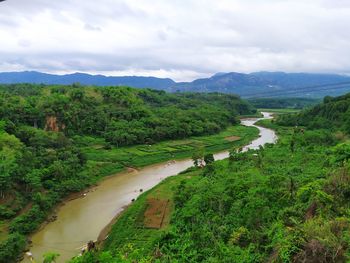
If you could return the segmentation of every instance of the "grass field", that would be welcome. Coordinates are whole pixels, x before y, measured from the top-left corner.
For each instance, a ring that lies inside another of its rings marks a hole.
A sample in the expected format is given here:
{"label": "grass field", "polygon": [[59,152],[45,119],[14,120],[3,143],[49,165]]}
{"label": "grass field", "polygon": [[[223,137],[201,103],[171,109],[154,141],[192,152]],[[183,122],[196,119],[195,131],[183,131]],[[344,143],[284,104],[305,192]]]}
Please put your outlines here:
{"label": "grass field", "polygon": [[[164,237],[165,234],[171,234],[172,228],[171,218],[175,209],[174,198],[177,191],[182,188],[181,185],[188,186],[196,186],[202,178],[201,176],[202,170],[191,168],[175,176],[166,179],[158,185],[143,194],[132,204],[125,210],[114,224],[110,232],[108,237],[102,245],[101,251],[108,251],[115,255],[119,253],[129,254],[134,252],[140,255],[151,255],[156,252],[155,248],[160,238]],[[170,209],[167,212],[164,222],[165,227],[158,228],[153,228],[147,227],[147,211],[149,208],[149,200],[169,200]],[[270,128],[276,128],[274,124],[269,120],[261,120],[258,124]],[[286,128],[285,132],[283,128],[280,132],[284,133],[291,132]]]}
{"label": "grass field", "polygon": [[300,110],[302,109],[294,109],[282,108],[280,109],[258,109],[258,111],[263,112],[269,112],[277,114],[295,113],[302,111]]}
{"label": "grass field", "polygon": [[[161,142],[151,145],[141,145],[108,149],[105,148],[106,143],[101,139],[86,137],[75,139],[81,141],[81,149],[87,157],[88,161],[88,169],[95,169],[96,173],[102,176],[109,175],[120,171],[128,167],[132,167],[137,168],[169,160],[180,159],[191,157],[193,152],[199,148],[203,148],[208,153],[213,153],[232,148],[241,146],[246,144],[258,136],[258,129],[251,127],[247,127],[240,125],[228,127],[225,131],[215,135],[196,137],[192,137],[181,140],[172,140]],[[228,138],[236,136],[241,139],[233,141]]]}
{"label": "grass field", "polygon": [[7,229],[8,225],[7,221],[6,224],[4,221],[0,221],[0,242],[1,242],[7,239],[8,234],[8,230]]}
{"label": "grass field", "polygon": [[[108,237],[103,246],[103,250],[108,250],[115,251],[125,249],[122,245],[126,244],[133,250],[142,250],[142,252],[146,254],[154,249],[154,244],[160,236],[170,228],[170,218],[174,208],[174,194],[180,184],[195,184],[201,178],[198,176],[199,170],[180,174],[176,176],[167,178],[161,183],[152,189],[146,192],[139,197],[136,202],[131,205],[120,217],[113,227]],[[166,227],[163,227],[159,229],[149,228],[144,225],[145,213],[148,206],[148,200],[155,200],[153,199],[164,200],[169,200],[169,209],[164,219]]]}
{"label": "grass field", "polygon": [[[150,190],[144,193],[122,213],[112,228],[103,246],[103,250],[130,250],[130,254],[140,250],[146,254],[154,249],[154,244],[171,226],[170,218],[174,208],[174,195],[180,184],[195,184],[200,179],[198,175],[199,170],[190,169],[173,177],[166,179],[158,185]],[[216,152],[234,147],[239,147],[248,143],[258,136],[258,129],[254,127],[240,126],[233,126],[218,134],[209,136],[195,137],[182,140],[175,140],[158,143],[151,146],[147,145],[142,145],[130,147],[116,148],[108,150],[104,149],[102,140],[82,148],[91,163],[100,163],[107,162],[111,167],[115,164],[115,168],[126,166],[139,167],[172,159],[178,159],[190,157],[195,149],[202,146],[206,152]],[[162,213],[161,223],[159,223],[158,213]],[[167,202],[166,209],[162,208],[163,202]],[[229,140],[233,136],[238,136],[237,140]],[[103,168],[108,169],[108,165]],[[127,247],[123,246],[128,243]]]}

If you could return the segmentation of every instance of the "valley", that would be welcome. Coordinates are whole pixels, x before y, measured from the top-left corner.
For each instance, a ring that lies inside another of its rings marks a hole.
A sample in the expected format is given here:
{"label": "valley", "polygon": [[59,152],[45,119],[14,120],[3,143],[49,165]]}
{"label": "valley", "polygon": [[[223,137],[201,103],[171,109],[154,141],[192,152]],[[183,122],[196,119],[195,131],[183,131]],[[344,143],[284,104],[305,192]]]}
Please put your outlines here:
{"label": "valley", "polygon": [[[58,211],[57,216],[57,220],[43,227],[39,232],[35,233],[31,239],[33,243],[30,250],[35,258],[41,258],[42,254],[49,250],[60,254],[58,262],[63,262],[80,253],[78,248],[88,243],[89,240],[97,240],[98,235],[104,227],[134,199],[140,195],[140,189],[145,192],[158,184],[168,177],[173,176],[191,167],[194,162],[190,159],[182,159],[177,161],[161,163],[145,167],[137,170],[124,172],[105,179],[95,187],[89,190],[84,197],[65,203]],[[259,127],[261,137],[244,147],[245,149],[256,148],[260,145],[267,143],[273,143],[276,139],[274,134],[271,130]],[[215,160],[223,159],[228,157],[228,151],[214,154]],[[254,119],[243,120],[242,125],[254,128]],[[241,147],[249,141],[245,140],[235,144],[233,149]],[[265,114],[267,119],[269,115]],[[254,137],[250,137],[250,141]],[[169,205],[173,205],[172,201]]]}
{"label": "valley", "polygon": [[[106,240],[97,252],[91,252],[72,260],[73,263],[105,261],[110,262],[208,262],[273,262],[346,262],[349,256],[347,247],[350,227],[348,194],[350,178],[349,165],[349,141],[347,136],[336,133],[329,129],[311,128],[286,125],[284,121],[293,119],[297,121],[305,117],[306,110],[296,114],[278,115],[275,120],[261,120],[257,124],[277,131],[278,142],[241,153],[232,150],[227,159],[210,163],[206,167],[190,169],[177,176],[169,178],[139,198],[118,218]],[[342,101],[347,97],[339,97],[317,106],[307,115],[309,119],[320,117],[317,110]],[[161,206],[155,204],[163,200],[170,200],[171,213],[162,210]],[[158,216],[166,214],[161,225],[149,227],[148,222],[159,222]],[[338,108],[337,116],[341,116],[347,108]],[[340,123],[331,127],[338,130],[342,128]]]}
{"label": "valley", "polygon": [[[348,167],[348,124],[349,94],[338,97],[325,97],[322,102],[314,105],[314,101],[295,99],[277,99],[254,101],[260,105],[290,105],[285,108],[270,107],[271,113],[263,112],[264,117],[250,104],[233,95],[209,94],[169,94],[157,91],[115,87],[49,86],[30,86],[21,84],[12,89],[5,85],[2,89],[0,140],[2,164],[0,218],[0,262],[29,262],[31,257],[38,261],[53,256],[57,262],[85,263],[144,262],[203,262],[209,257],[214,262],[262,262],[269,261],[296,262],[316,259],[320,262],[344,261],[347,257],[347,233],[349,229],[347,197],[349,176]],[[91,240],[96,248],[77,256],[84,246]],[[96,116],[103,117],[104,121],[94,122]],[[298,103],[308,103],[302,110]]]}
{"label": "valley", "polygon": [[0,0],[0,263],[350,263],[350,59],[350,1],[340,0],[283,1],[269,0],[172,1],[168,0],[83,0],[48,1],[40,0]]}

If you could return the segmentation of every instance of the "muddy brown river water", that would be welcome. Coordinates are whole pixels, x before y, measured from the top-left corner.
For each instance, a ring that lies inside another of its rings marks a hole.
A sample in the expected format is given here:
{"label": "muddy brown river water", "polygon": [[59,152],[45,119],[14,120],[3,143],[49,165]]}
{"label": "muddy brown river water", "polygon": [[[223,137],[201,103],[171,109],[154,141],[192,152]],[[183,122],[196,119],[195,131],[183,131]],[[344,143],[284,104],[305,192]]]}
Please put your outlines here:
{"label": "muddy brown river water", "polygon": [[[80,253],[80,248],[90,240],[96,240],[101,230],[135,198],[140,195],[140,189],[147,190],[153,187],[169,176],[173,176],[193,165],[191,158],[169,163],[161,163],[145,167],[137,171],[119,173],[103,180],[84,197],[70,201],[60,207],[57,213],[57,220],[46,225],[33,235],[31,239],[33,243],[30,250],[37,262],[42,262],[42,254],[48,251],[60,253],[57,263],[65,262]],[[253,125],[260,119],[255,118],[241,120],[242,124],[248,126],[254,126],[258,128],[260,132],[260,137],[253,141],[248,145],[244,147],[244,150],[257,148],[261,145],[268,143],[276,143],[277,137],[273,130]],[[220,160],[228,157],[228,151],[214,154],[215,160]],[[261,119],[271,118],[271,113],[263,113],[265,117]],[[26,257],[22,262],[30,262]]]}

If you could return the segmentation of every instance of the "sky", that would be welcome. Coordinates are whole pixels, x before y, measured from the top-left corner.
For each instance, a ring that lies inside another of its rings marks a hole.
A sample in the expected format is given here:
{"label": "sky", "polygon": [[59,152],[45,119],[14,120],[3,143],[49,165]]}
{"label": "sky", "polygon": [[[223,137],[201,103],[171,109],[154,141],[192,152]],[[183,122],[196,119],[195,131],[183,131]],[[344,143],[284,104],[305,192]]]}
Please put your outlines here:
{"label": "sky", "polygon": [[169,77],[177,81],[187,81],[202,77],[207,77],[219,72],[242,72],[246,73],[258,71],[308,72],[350,74],[350,0],[146,0],[7,0],[0,3],[0,71],[15,71],[32,70],[60,74],[76,72],[111,75],[135,75]]}

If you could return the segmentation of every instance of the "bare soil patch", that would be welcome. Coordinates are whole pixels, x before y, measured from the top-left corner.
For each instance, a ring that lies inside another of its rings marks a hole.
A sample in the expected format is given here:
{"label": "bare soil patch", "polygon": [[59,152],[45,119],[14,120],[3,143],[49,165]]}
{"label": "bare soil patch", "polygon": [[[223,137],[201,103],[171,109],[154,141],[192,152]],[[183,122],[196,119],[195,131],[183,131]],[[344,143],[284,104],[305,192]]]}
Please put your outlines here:
{"label": "bare soil patch", "polygon": [[7,239],[8,235],[8,227],[9,223],[7,222],[6,222],[2,221],[4,222],[0,222],[0,242],[1,242]]}
{"label": "bare soil patch", "polygon": [[65,125],[61,123],[59,123],[57,117],[55,116],[47,116],[46,119],[45,130],[48,131],[53,131],[58,132],[65,129]]}
{"label": "bare soil patch", "polygon": [[127,171],[128,173],[137,172],[138,170],[132,167],[127,167]]}
{"label": "bare soil patch", "polygon": [[157,199],[152,198],[147,200],[147,208],[145,212],[144,213],[144,226],[147,228],[159,229],[165,226],[165,223],[164,218],[170,213],[169,204],[169,200],[165,200]]}
{"label": "bare soil patch", "polygon": [[231,141],[237,141],[241,139],[241,137],[235,136],[228,136],[230,137],[225,137],[225,140],[233,142]]}

